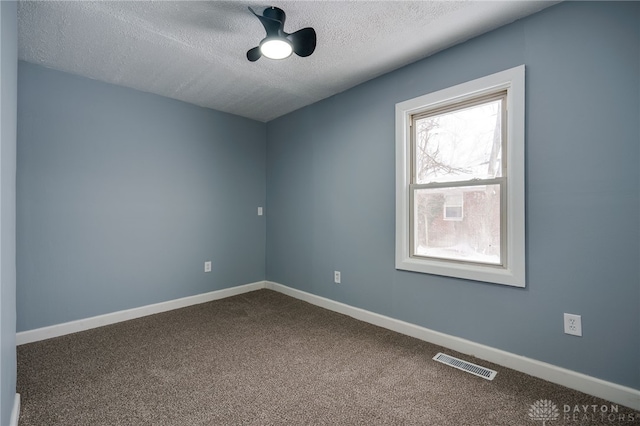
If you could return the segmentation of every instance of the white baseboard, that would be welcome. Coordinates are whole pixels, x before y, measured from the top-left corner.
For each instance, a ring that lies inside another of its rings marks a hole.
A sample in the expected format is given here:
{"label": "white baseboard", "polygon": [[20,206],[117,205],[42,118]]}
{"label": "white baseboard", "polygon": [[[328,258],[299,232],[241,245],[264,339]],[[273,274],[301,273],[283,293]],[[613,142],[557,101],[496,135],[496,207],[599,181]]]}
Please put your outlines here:
{"label": "white baseboard", "polygon": [[13,408],[11,414],[9,426],[18,426],[19,417],[20,413],[20,394],[16,393],[15,395]]}
{"label": "white baseboard", "polygon": [[21,345],[99,327],[145,316],[225,298],[260,289],[265,288],[265,282],[262,281],[248,284],[177,299],[173,300],[92,317],[88,318],[36,329],[16,333],[16,344]]}
{"label": "white baseboard", "polygon": [[266,282],[265,287],[323,308],[347,315],[362,321],[466,354],[518,371],[619,404],[635,409],[640,411],[640,390],[630,388],[530,358],[525,357],[436,331],[389,317],[361,309],[272,282]]}

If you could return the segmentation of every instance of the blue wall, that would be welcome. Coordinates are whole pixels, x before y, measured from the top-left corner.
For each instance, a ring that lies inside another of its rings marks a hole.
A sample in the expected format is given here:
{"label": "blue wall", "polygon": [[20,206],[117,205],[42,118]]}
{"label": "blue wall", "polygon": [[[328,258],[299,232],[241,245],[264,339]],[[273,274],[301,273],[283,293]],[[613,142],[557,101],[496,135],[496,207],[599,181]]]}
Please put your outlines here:
{"label": "blue wall", "polygon": [[[257,216],[257,207],[265,205],[265,176],[266,124],[165,98],[75,76],[19,61],[18,96],[18,125],[17,228],[18,284],[17,292],[18,332],[263,280],[265,276],[265,216]],[[202,267],[207,259],[213,261],[213,272],[204,274]]]}
{"label": "blue wall", "polygon": [[[569,2],[551,8],[268,123],[267,172],[268,213],[267,226],[267,279],[318,295],[627,386],[640,389],[640,227],[640,159],[640,3]],[[527,287],[522,289],[394,270],[395,201],[394,106],[398,102],[522,64],[526,64],[526,157]],[[583,338],[563,334],[563,312],[582,314]],[[342,285],[333,284],[333,270],[342,271]]]}
{"label": "blue wall", "polygon": [[0,6],[0,425],[9,425],[16,391],[16,352],[15,348],[16,316],[16,250],[15,246],[16,232],[16,106],[17,98],[16,90],[17,74],[17,10],[15,2],[1,1]]}

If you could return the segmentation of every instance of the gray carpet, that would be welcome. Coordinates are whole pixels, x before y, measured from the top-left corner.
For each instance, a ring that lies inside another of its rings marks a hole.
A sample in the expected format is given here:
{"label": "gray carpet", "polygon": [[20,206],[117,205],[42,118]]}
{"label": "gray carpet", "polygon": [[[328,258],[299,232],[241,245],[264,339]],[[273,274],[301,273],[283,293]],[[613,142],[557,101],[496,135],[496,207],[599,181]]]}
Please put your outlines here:
{"label": "gray carpet", "polygon": [[[610,407],[611,403],[463,355],[326,310],[269,290],[260,290],[233,297],[18,347],[18,391],[23,399],[19,426],[87,425],[387,425],[543,425],[585,425],[640,424],[640,414],[621,406],[615,417],[604,418],[599,414],[602,406]],[[489,381],[435,362],[430,358],[442,351],[499,371],[496,380]],[[577,417],[565,418],[564,404],[598,405],[597,412],[579,413]],[[532,404],[542,400],[551,400],[558,410],[537,411],[537,417],[531,415]]]}

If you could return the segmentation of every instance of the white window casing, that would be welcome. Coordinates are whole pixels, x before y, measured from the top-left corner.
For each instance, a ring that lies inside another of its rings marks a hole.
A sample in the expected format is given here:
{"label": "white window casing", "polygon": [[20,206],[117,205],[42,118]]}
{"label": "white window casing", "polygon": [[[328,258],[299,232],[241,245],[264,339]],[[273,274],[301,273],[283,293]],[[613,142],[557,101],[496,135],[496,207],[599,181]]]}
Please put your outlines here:
{"label": "white window casing", "polygon": [[[525,287],[525,160],[525,65],[507,70],[431,93],[396,104],[396,269],[446,276],[518,287]],[[504,230],[501,265],[467,262],[412,255],[411,202],[412,144],[411,127],[412,117],[417,114],[445,108],[451,105],[473,100],[506,91],[506,142],[503,146],[505,159],[506,181],[503,188],[505,199],[501,212]]]}

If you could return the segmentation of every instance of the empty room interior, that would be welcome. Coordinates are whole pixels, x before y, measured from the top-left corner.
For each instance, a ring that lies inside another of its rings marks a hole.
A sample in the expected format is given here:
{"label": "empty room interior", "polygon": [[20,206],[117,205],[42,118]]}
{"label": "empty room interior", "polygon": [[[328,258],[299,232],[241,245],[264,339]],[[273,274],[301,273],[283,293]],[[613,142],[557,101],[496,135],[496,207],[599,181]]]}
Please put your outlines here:
{"label": "empty room interior", "polygon": [[[205,425],[212,424],[563,424],[567,425],[640,424],[640,2],[360,2],[284,1],[271,4],[240,2],[4,2],[0,2],[0,318],[0,425],[107,424]],[[265,45],[281,35],[291,49],[284,59],[271,59]],[[473,366],[495,372],[490,379],[473,374]],[[462,362],[444,365],[436,354]]]}

